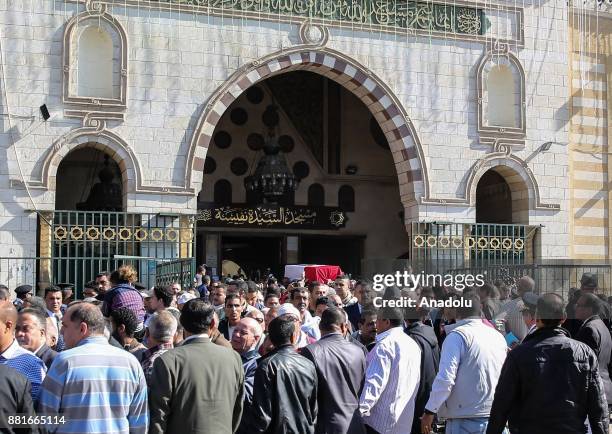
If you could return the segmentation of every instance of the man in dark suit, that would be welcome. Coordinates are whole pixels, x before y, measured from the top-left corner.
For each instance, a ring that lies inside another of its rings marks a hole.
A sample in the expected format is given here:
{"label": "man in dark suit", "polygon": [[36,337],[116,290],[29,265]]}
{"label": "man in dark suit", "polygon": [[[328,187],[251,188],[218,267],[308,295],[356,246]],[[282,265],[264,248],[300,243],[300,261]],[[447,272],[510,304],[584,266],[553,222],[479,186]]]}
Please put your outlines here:
{"label": "man in dark suit", "polygon": [[58,353],[51,349],[46,342],[46,335],[47,323],[45,314],[37,309],[33,308],[24,308],[19,313],[15,332],[15,336],[20,346],[32,352],[43,361],[48,370]]}
{"label": "man in dark suit", "polygon": [[198,433],[231,434],[238,429],[243,408],[244,374],[240,356],[234,351],[212,343],[208,336],[208,331],[214,324],[214,309],[201,299],[192,299],[184,305],[180,319],[185,338],[180,346],[161,355],[154,363],[149,395],[150,425],[149,434],[200,432]]}
{"label": "man in dark suit", "polygon": [[566,318],[563,300],[559,295],[550,293],[538,298],[536,312],[537,330],[526,337],[522,343],[507,354],[497,385],[487,427],[487,434],[501,434],[508,423],[511,433],[573,434],[586,432],[585,423],[587,417],[593,434],[607,434],[609,430],[609,416],[607,403],[595,353],[585,344],[569,338],[569,333],[560,326]]}
{"label": "man in dark suit", "polygon": [[354,295],[358,302],[344,307],[354,332],[359,329],[359,323],[362,313],[366,308],[370,308],[373,300],[374,294],[370,283],[366,281],[360,281],[355,284]]}
{"label": "man in dark suit", "polygon": [[322,314],[319,326],[322,336],[320,340],[303,348],[301,354],[310,360],[315,365],[318,379],[318,403],[319,411],[315,431],[318,434],[334,433],[359,434],[365,433],[365,429],[358,409],[360,392],[363,385],[365,370],[365,355],[362,349],[356,345],[343,338],[347,328],[344,314],[340,308],[327,308]]}
{"label": "man in dark suit", "polygon": [[28,433],[37,432],[34,428],[28,428],[20,427],[19,429],[11,427],[8,423],[8,417],[18,414],[26,417],[35,415],[33,403],[31,396],[31,386],[29,380],[22,374],[13,368],[6,365],[0,365],[0,419],[3,423],[0,427],[0,431],[4,433],[12,433],[16,432],[23,433]]}
{"label": "man in dark suit", "polygon": [[407,318],[405,331],[419,346],[421,350],[421,358],[420,381],[415,403],[415,409],[411,434],[421,434],[421,422],[420,417],[424,412],[426,403],[428,402],[433,383],[438,372],[440,357],[440,350],[435,332],[431,326],[425,324],[418,319]]}
{"label": "man in dark suit", "polygon": [[575,308],[576,318],[583,322],[576,335],[575,339],[588,345],[595,353],[598,359],[599,373],[602,379],[609,409],[612,406],[612,383],[609,368],[611,360],[612,350],[612,338],[608,329],[600,316],[603,310],[603,306],[604,302],[598,297],[595,294],[584,292],[577,301]]}

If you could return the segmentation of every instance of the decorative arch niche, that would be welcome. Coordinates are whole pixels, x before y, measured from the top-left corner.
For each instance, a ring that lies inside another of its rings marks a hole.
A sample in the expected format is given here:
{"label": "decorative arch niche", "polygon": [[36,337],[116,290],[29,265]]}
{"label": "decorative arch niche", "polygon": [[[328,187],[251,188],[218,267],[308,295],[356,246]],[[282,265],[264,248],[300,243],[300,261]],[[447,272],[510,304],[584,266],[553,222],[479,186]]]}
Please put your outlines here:
{"label": "decorative arch niche", "polygon": [[88,2],[86,11],[75,16],[67,23],[64,35],[63,74],[63,97],[64,103],[87,107],[104,108],[125,108],[127,99],[127,37],[125,31],[117,19],[106,12],[106,5]]}
{"label": "decorative arch niche", "polygon": [[478,129],[482,141],[486,143],[496,141],[505,144],[522,144],[526,133],[525,96],[525,76],[524,71],[517,57],[509,51],[507,46],[501,46],[493,50],[486,52],[480,62],[477,74],[478,90]]}

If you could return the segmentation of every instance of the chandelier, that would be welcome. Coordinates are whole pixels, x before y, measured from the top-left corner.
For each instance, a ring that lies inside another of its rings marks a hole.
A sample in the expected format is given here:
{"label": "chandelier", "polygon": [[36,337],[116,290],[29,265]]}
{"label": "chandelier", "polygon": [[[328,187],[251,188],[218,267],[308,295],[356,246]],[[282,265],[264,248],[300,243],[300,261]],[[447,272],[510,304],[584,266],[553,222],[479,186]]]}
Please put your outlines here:
{"label": "chandelier", "polygon": [[276,128],[279,122],[279,117],[276,105],[269,105],[263,114],[262,119],[264,124],[268,129],[267,135],[263,149],[264,154],[259,161],[253,174],[245,178],[245,187],[248,191],[256,193],[268,203],[277,203],[284,196],[288,193],[293,193],[297,188],[298,182],[294,175],[288,167],[285,156],[282,152],[276,136]]}

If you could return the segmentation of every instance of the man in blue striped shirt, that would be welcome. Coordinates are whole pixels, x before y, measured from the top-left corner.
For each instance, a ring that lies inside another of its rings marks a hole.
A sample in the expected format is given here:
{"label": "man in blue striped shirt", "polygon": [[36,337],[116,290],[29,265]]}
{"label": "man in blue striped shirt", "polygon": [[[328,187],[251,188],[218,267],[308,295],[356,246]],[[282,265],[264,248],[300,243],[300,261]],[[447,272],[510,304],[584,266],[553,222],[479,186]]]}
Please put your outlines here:
{"label": "man in blue striped shirt", "polygon": [[62,414],[67,423],[48,427],[51,432],[64,433],[88,432],[107,433],[147,433],[149,421],[148,416],[147,386],[142,368],[134,356],[127,352],[110,345],[104,335],[105,319],[97,306],[82,301],[69,306],[62,320],[64,340],[67,350],[60,353],[54,361],[43,383],[40,399],[39,412],[43,414]]}

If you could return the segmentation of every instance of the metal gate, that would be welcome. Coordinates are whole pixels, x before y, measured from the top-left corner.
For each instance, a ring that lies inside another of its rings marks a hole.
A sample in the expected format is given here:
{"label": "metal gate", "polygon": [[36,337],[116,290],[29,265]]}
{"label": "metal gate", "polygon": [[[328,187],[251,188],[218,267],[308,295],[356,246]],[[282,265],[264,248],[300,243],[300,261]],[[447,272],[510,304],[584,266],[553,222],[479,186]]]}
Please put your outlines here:
{"label": "metal gate", "polygon": [[410,227],[410,264],[415,271],[436,272],[443,272],[459,268],[483,268],[504,265],[516,265],[533,263],[535,248],[535,238],[538,227],[510,224],[466,224],[430,222],[432,223],[412,223]]}
{"label": "metal gate", "polygon": [[[163,277],[166,281],[171,274],[184,285],[188,285],[195,272],[195,262],[193,253],[195,249],[194,222],[193,216],[173,214],[140,214],[120,212],[104,212],[54,211],[49,222],[40,220],[40,258],[38,258],[37,277],[38,282],[60,283],[65,282],[74,284],[79,294],[86,282],[93,280],[100,271],[111,271],[124,264],[131,264],[136,268],[140,281],[148,287],[152,286]],[[179,264],[182,273],[173,272]]]}

